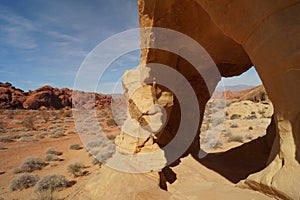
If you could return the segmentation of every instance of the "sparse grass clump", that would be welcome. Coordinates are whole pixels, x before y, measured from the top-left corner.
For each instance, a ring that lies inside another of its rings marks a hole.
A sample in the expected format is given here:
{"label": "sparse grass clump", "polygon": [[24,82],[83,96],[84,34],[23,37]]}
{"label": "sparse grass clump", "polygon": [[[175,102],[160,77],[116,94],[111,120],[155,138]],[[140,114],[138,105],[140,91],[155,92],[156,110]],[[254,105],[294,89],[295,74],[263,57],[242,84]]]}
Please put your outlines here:
{"label": "sparse grass clump", "polygon": [[83,148],[78,144],[72,144],[68,147],[73,150],[79,150]]}
{"label": "sparse grass clump", "polygon": [[49,148],[44,152],[47,154],[51,154],[59,156],[63,154],[62,152],[58,151],[57,151],[52,147],[50,148]]}
{"label": "sparse grass clump", "polygon": [[67,171],[73,175],[75,177],[83,176],[86,173],[83,170],[84,166],[85,167],[82,163],[78,162],[76,162],[69,164],[67,167]]}
{"label": "sparse grass clump", "polygon": [[11,191],[20,190],[26,189],[32,187],[38,182],[39,178],[39,176],[37,175],[33,175],[26,173],[24,173],[13,179],[10,184],[9,188]]}
{"label": "sparse grass clump", "polygon": [[26,159],[19,167],[14,169],[13,172],[13,173],[17,174],[16,173],[28,172],[32,172],[36,170],[40,170],[46,166],[47,164],[40,158],[32,157],[30,157]]}

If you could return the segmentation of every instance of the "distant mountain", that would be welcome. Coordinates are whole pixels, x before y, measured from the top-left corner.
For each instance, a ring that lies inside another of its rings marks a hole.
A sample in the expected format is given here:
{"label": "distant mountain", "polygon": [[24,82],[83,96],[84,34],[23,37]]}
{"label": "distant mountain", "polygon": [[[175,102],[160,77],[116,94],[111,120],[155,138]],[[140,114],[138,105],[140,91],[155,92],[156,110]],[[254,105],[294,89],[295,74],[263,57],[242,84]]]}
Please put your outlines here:
{"label": "distant mountain", "polygon": [[224,87],[220,86],[216,88],[216,91],[224,91],[222,90],[228,91],[226,90],[235,91],[239,91],[246,90],[256,87],[252,85],[241,84],[237,84],[239,85],[225,85]]}
{"label": "distant mountain", "polygon": [[249,89],[236,91],[229,90],[223,91],[217,91],[217,90],[214,92],[212,97],[216,99],[224,98],[228,99],[245,100],[249,100],[255,102],[264,101],[268,99],[268,97],[264,87],[262,86],[264,85],[259,85]]}

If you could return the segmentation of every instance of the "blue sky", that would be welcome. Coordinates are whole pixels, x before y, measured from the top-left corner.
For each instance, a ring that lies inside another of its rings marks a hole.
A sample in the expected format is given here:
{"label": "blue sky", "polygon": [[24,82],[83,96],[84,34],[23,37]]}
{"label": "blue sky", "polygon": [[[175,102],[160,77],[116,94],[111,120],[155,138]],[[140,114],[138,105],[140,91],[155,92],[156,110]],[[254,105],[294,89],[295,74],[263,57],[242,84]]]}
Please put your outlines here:
{"label": "blue sky", "polygon": [[[73,87],[76,74],[81,64],[90,51],[95,48],[98,44],[113,35],[126,30],[138,27],[137,0],[91,0],[87,1],[79,0],[53,0],[49,1],[35,0],[18,1],[6,0],[0,0],[0,82],[10,82],[17,87],[26,90],[32,90],[47,84],[56,87]],[[117,81],[119,81],[123,73],[127,69],[131,69],[137,66],[139,62],[139,51],[135,51],[121,57],[113,62],[110,67],[105,73],[101,82],[100,92],[106,93],[111,91]],[[238,84],[245,84],[256,85],[260,83],[255,70],[251,69],[244,77],[226,79],[225,84],[233,85]],[[120,86],[117,92],[121,91]]]}

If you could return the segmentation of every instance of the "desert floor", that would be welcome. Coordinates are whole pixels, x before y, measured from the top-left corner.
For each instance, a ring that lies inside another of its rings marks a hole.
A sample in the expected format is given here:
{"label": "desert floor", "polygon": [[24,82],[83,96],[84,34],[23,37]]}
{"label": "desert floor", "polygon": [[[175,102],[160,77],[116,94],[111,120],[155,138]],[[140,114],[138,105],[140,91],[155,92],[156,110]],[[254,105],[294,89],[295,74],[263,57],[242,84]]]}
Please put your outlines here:
{"label": "desert floor", "polygon": [[[30,174],[37,174],[41,178],[48,174],[62,174],[70,181],[74,181],[75,185],[54,193],[54,197],[58,199],[65,199],[72,198],[77,193],[94,177],[105,177],[104,173],[111,170],[105,166],[93,163],[94,158],[87,152],[75,129],[74,119],[70,110],[37,111],[33,110],[0,110],[0,199],[40,199],[39,194],[35,192],[33,187],[19,191],[10,191],[11,180],[20,175],[13,172],[26,158],[31,157],[45,158],[47,149],[52,148],[63,153],[58,161],[47,161],[47,166],[39,170],[35,170]],[[264,136],[272,114],[273,108],[270,102],[262,102],[256,103],[249,101],[232,101],[215,100],[208,102],[203,123],[200,143],[203,150],[210,154],[216,154],[224,152],[228,152],[232,149],[257,138]],[[239,166],[231,166],[230,156],[211,161],[209,157],[202,161],[198,161],[189,156],[181,159],[181,164],[171,169],[177,174],[177,180],[172,184],[168,184],[168,191],[178,198],[191,199],[272,199],[257,192],[236,187],[236,183],[244,177],[248,169],[239,170]],[[119,134],[119,129],[112,119],[114,114],[109,109],[97,111],[97,120],[101,124],[103,133],[113,142],[115,135]],[[67,171],[68,164],[78,162],[83,163],[85,174],[75,177]],[[78,150],[69,149],[71,144],[79,144],[82,148]],[[118,192],[111,188],[111,192]],[[249,170],[254,166],[249,165]],[[90,126],[94,123],[90,120]],[[78,127],[84,131],[84,127]],[[87,121],[89,119],[80,119]]]}

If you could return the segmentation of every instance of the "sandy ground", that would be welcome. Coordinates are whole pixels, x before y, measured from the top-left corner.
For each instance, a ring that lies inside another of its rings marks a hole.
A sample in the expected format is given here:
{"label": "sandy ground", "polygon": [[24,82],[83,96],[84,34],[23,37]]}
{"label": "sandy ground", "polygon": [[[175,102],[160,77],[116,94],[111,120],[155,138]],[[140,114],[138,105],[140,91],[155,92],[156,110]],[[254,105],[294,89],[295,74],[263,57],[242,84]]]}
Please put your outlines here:
{"label": "sandy ground", "polygon": [[[19,175],[13,173],[13,169],[19,166],[26,157],[37,157],[44,158],[46,149],[52,147],[59,151],[63,152],[62,161],[51,161],[48,166],[40,170],[31,173],[42,177],[48,174],[60,174],[65,175],[68,180],[77,182],[73,186],[54,194],[56,199],[75,199],[79,197],[82,189],[95,180],[101,180],[101,184],[105,184],[105,188],[110,187],[108,193],[108,199],[114,199],[113,193],[125,194],[127,190],[134,189],[132,185],[118,185],[118,183],[126,183],[126,176],[115,176],[115,172],[110,172],[104,175],[106,171],[112,171],[105,166],[92,165],[93,157],[90,157],[85,149],[77,150],[68,149],[70,144],[77,143],[83,146],[81,141],[77,134],[67,134],[68,131],[74,131],[74,124],[72,120],[66,121],[66,116],[65,111],[8,111],[2,110],[0,113],[0,125],[2,129],[0,136],[18,134],[30,132],[32,138],[36,135],[45,132],[51,132],[50,126],[57,125],[59,128],[64,127],[65,136],[57,138],[52,138],[48,137],[32,142],[20,142],[20,138],[13,142],[7,143],[0,142],[0,146],[5,148],[0,153],[0,172],[4,172],[0,176],[0,199],[37,199],[33,188],[10,192],[9,185],[12,179]],[[270,116],[274,110],[270,104],[255,104],[251,102],[237,102],[232,104],[223,111],[220,106],[210,105],[210,108],[216,109],[207,114],[204,120],[204,128],[201,141],[202,145],[206,145],[210,153],[223,152],[243,144],[256,138],[264,135],[266,128],[270,122]],[[177,180],[172,184],[168,184],[168,195],[175,199],[271,199],[271,198],[257,192],[236,187],[235,182],[231,180],[218,170],[213,169],[208,161],[200,162],[189,156],[180,160],[181,164],[172,168],[173,171],[176,175]],[[71,163],[77,161],[82,162],[86,167],[88,174],[84,176],[75,178],[67,172],[66,167]],[[109,127],[105,121],[112,115],[106,112],[101,112],[98,117],[107,135],[117,135],[119,130],[116,126]],[[20,124],[13,120],[25,121],[29,115],[34,122],[35,130],[17,131],[13,129],[20,128],[24,128],[24,123]],[[157,177],[150,177],[152,184],[156,184]],[[123,188],[122,191],[115,191],[115,188]],[[214,121],[221,119],[225,119],[219,123]],[[256,117],[248,118],[255,113]],[[151,197],[150,192],[147,197]],[[235,114],[236,118],[231,116]],[[4,133],[3,129],[8,131]],[[106,182],[103,178],[108,179]],[[218,168],[222,167],[222,163]]]}

